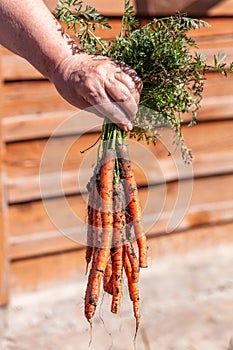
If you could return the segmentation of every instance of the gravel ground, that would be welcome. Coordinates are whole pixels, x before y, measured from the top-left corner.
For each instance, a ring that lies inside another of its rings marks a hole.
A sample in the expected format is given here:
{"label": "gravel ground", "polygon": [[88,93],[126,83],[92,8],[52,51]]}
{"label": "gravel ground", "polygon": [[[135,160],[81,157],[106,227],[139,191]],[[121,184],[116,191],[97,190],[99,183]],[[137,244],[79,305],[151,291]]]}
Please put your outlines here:
{"label": "gravel ground", "polygon": [[86,279],[83,275],[77,276],[77,280],[74,284],[61,285],[48,289],[26,294],[14,296],[7,310],[1,312],[1,316],[5,315],[7,326],[1,333],[0,340],[0,349],[5,350],[74,350],[128,350],[132,349],[145,350],[233,350],[233,246],[222,246],[217,248],[203,251],[196,251],[183,256],[172,255],[156,259],[151,262],[150,268],[142,271],[140,288],[141,292],[141,310],[142,318],[135,348],[133,343],[134,329],[134,320],[132,315],[131,304],[125,292],[120,316],[109,313],[110,303],[110,297],[105,294],[94,318],[91,344],[89,344],[90,338],[90,329],[83,315],[83,301]]}

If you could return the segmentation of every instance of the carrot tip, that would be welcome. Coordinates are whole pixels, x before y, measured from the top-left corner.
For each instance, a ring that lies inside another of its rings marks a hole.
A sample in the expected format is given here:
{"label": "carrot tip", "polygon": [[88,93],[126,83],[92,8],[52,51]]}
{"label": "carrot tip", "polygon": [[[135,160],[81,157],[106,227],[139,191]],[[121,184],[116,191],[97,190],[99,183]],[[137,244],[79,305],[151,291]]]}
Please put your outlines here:
{"label": "carrot tip", "polygon": [[148,268],[148,264],[140,264],[139,267],[142,268]]}
{"label": "carrot tip", "polygon": [[88,273],[88,269],[89,263],[86,264],[85,275],[89,274]]}
{"label": "carrot tip", "polygon": [[134,338],[134,343],[135,343],[137,336],[138,331],[140,322],[137,320],[136,323],[135,331]]}
{"label": "carrot tip", "polygon": [[89,347],[91,346],[92,342],[92,320],[90,319],[88,319],[88,321],[90,325],[90,334]]}

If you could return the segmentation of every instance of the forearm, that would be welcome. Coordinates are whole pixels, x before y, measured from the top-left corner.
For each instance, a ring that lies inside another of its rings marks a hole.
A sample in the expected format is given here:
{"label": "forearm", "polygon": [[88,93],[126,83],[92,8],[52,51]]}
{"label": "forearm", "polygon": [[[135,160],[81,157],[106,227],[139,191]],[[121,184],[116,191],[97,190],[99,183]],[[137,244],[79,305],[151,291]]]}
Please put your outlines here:
{"label": "forearm", "polygon": [[62,35],[61,28],[42,0],[0,0],[0,43],[12,51],[26,59],[45,76],[52,80],[55,69],[65,58],[72,55],[72,48],[66,35]]}

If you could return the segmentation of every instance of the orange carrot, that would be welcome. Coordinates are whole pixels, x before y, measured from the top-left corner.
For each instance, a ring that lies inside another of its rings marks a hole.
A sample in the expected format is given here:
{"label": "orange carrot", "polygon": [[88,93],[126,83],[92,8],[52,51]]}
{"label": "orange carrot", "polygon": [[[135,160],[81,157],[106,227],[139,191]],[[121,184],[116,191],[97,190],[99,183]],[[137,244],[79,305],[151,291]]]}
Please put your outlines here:
{"label": "orange carrot", "polygon": [[125,251],[128,256],[131,265],[132,271],[132,273],[131,271],[133,281],[138,282],[139,280],[139,266],[136,254],[134,249],[133,242],[132,244],[133,240],[131,231],[132,225],[132,219],[129,212],[128,208],[126,208],[126,237],[124,245],[125,247]]}
{"label": "orange carrot", "polygon": [[[147,247],[146,238],[142,223],[142,216],[137,187],[126,144],[117,145],[117,152],[119,163],[115,163],[115,151],[110,148],[105,149],[100,168],[98,174],[97,171],[91,180],[88,207],[88,222],[92,229],[88,229],[86,258],[87,264],[92,261],[91,269],[89,273],[85,299],[85,314],[88,321],[91,325],[99,298],[101,281],[103,280],[103,287],[106,292],[112,295],[111,311],[114,313],[119,313],[122,294],[123,268],[127,276],[129,295],[133,305],[133,310],[136,321],[136,336],[140,320],[139,307],[139,289],[138,285],[139,277],[139,267],[147,267]],[[134,248],[133,239],[131,231],[133,227],[138,247],[138,259]],[[118,172],[120,168],[120,180]]]}
{"label": "orange carrot", "polygon": [[112,255],[113,277],[113,294],[111,310],[114,313],[118,313],[120,310],[120,302],[122,294],[122,276],[123,262],[122,258],[123,250],[122,246],[123,242],[123,238],[125,235],[125,216],[124,212],[125,206],[125,197],[124,190],[122,182],[118,182],[114,184],[113,199],[113,247],[111,250]]}
{"label": "orange carrot", "polygon": [[100,252],[99,259],[97,259],[97,263],[96,269],[100,271],[104,272],[107,264],[108,259],[110,255],[110,249],[112,244],[113,226],[113,181],[115,162],[115,151],[112,149],[107,149],[104,158],[103,163],[100,170],[100,198],[101,204],[100,208],[102,224],[102,233],[100,247]]}
{"label": "orange carrot", "polygon": [[94,239],[93,224],[94,219],[93,215],[94,195],[94,184],[95,180],[94,177],[92,177],[87,187],[89,192],[88,209],[88,219],[87,238],[86,253],[85,257],[86,261],[86,274],[88,270],[88,266],[91,261],[93,252]]}
{"label": "orange carrot", "polygon": [[125,208],[125,194],[123,184],[122,182],[115,182],[113,186],[113,227],[114,231],[113,238],[113,247],[120,246],[122,246],[123,243],[125,238],[126,233],[125,230],[126,225]]}
{"label": "orange carrot", "polygon": [[[95,266],[98,255],[98,248],[94,248],[92,263],[92,265],[88,278],[88,282],[86,290],[85,299],[85,315],[89,323],[91,324],[91,320],[93,316],[94,315],[98,300],[100,291],[100,281],[101,274],[97,271],[95,270]],[[95,280],[95,283],[92,282]]]}
{"label": "orange carrot", "polygon": [[134,315],[136,322],[136,335],[140,320],[139,305],[139,290],[137,281],[134,281],[133,277],[132,276],[132,268],[128,255],[125,250],[125,246],[124,244],[123,262],[124,268],[126,273],[130,298],[131,299],[133,303],[133,307]]}
{"label": "orange carrot", "polygon": [[122,246],[118,246],[113,248],[112,247],[113,253],[112,252],[113,260],[113,282],[112,280],[113,288],[113,294],[111,310],[112,313],[118,313],[120,310],[120,302],[122,294],[122,270],[123,266],[122,257]]}
{"label": "orange carrot", "polygon": [[125,252],[130,262],[131,268],[131,277],[132,281],[133,281],[138,283],[139,279],[139,266],[136,254],[134,250],[133,246],[131,242],[127,242],[124,247],[125,247]]}
{"label": "orange carrot", "polygon": [[97,178],[96,181],[93,187],[94,187],[93,192],[94,190],[93,213],[93,246],[96,247],[100,247],[101,236],[102,228],[101,216],[100,209],[100,204],[99,185],[99,181]]}
{"label": "orange carrot", "polygon": [[141,208],[139,200],[137,185],[135,179],[133,169],[132,169],[127,147],[125,144],[117,145],[117,151],[120,163],[122,168],[124,172],[125,185],[125,189],[127,200],[127,204],[129,208],[132,217],[132,221],[137,242],[139,250],[139,267],[148,267],[147,259],[148,251],[147,246],[146,237],[142,223],[142,217]]}
{"label": "orange carrot", "polygon": [[115,163],[115,152],[111,149],[107,149],[100,170],[100,199],[101,203],[100,207],[102,226],[102,233],[100,245],[100,248],[95,248],[95,255],[92,261],[92,267],[90,273],[89,272],[88,284],[85,297],[85,316],[90,324],[93,316],[98,302],[100,291],[100,285],[110,254],[110,250],[112,241],[113,223],[112,201],[113,187],[113,179]]}
{"label": "orange carrot", "polygon": [[103,279],[103,285],[104,291],[112,295],[113,293],[113,282],[112,265],[112,260],[113,259],[109,258],[104,274]]}
{"label": "orange carrot", "polygon": [[133,308],[134,316],[136,321],[136,325],[135,338],[136,336],[140,320],[139,307],[139,290],[138,286],[139,274],[139,266],[132,242],[131,237],[131,221],[129,224],[129,214],[126,208],[126,223],[128,223],[126,227],[126,234],[124,243],[123,248],[123,264],[124,268],[127,278],[129,294],[130,298],[133,303]]}

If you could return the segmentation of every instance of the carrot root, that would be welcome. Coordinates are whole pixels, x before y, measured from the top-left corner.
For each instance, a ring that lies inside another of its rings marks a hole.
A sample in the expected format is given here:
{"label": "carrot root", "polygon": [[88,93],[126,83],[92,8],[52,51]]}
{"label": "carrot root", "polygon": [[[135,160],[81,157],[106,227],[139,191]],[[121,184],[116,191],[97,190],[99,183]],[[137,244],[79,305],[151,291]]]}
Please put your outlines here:
{"label": "carrot root", "polygon": [[130,160],[127,146],[124,144],[117,146],[117,152],[122,169],[124,173],[123,177],[124,177],[125,190],[127,198],[127,204],[129,211],[130,219],[134,228],[135,236],[138,245],[139,253],[139,267],[147,267],[148,265],[147,261],[148,257],[146,238],[142,222],[141,205],[140,206],[138,191],[136,182]]}
{"label": "carrot root", "polygon": [[[134,339],[135,341],[140,321],[139,303],[140,301],[138,284],[140,267],[147,267],[147,259],[148,251],[146,237],[142,222],[142,218],[137,186],[128,153],[127,147],[124,143],[120,145],[116,143],[116,150],[109,148],[105,151],[100,164],[98,170],[92,178],[89,187],[88,218],[88,225],[86,255],[87,268],[91,262],[91,268],[89,274],[85,297],[85,315],[92,329],[92,321],[99,299],[101,282],[103,282],[103,290],[112,296],[111,309],[111,313],[119,313],[121,305],[123,276],[124,269],[127,279],[129,295],[133,305],[133,312],[136,322],[136,326]],[[116,151],[118,157],[119,162],[117,166],[121,169],[120,181],[116,179],[115,175],[116,159],[115,161]],[[137,244],[135,249],[134,239]]]}
{"label": "carrot root", "polygon": [[[100,170],[100,186],[99,190],[100,206],[100,210],[102,229],[101,239],[100,243],[100,247],[94,249],[94,255],[92,261],[92,267],[88,279],[88,283],[85,298],[85,315],[89,323],[90,323],[94,315],[97,305],[99,298],[101,281],[107,265],[110,254],[110,250],[112,241],[113,223],[112,203],[113,183],[113,179],[115,163],[115,153],[112,149],[108,149],[105,154]],[[95,212],[99,213],[98,208]]]}

